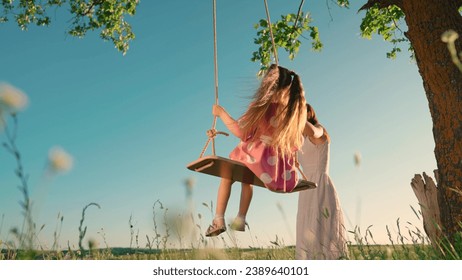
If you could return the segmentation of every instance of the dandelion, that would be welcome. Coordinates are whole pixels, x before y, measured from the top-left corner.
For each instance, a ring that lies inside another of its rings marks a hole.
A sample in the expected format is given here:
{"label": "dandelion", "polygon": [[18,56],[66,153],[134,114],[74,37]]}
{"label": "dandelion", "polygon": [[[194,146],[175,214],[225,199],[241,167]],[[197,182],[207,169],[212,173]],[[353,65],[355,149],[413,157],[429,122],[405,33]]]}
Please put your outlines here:
{"label": "dandelion", "polygon": [[16,113],[26,107],[28,103],[28,97],[20,90],[10,85],[5,83],[0,83],[0,114],[5,113]]}
{"label": "dandelion", "polygon": [[97,242],[93,239],[89,239],[88,242],[88,246],[90,251],[96,247],[97,246]]}
{"label": "dandelion", "polygon": [[60,173],[66,172],[72,169],[73,164],[73,160],[72,156],[67,153],[66,151],[59,147],[55,147],[50,150],[48,159],[49,165],[49,167],[53,172]]}
{"label": "dandelion", "polygon": [[450,53],[452,61],[459,69],[462,73],[462,63],[460,60],[461,56],[462,58],[462,53],[458,54],[456,49],[455,42],[459,37],[458,33],[453,30],[448,30],[442,34],[441,39],[443,42],[447,44],[447,47]]}
{"label": "dandelion", "polygon": [[193,189],[195,185],[196,182],[194,177],[190,177],[184,181],[186,189],[186,194],[187,198],[191,198],[193,193]]}
{"label": "dandelion", "polygon": [[453,30],[448,30],[442,34],[441,39],[444,43],[451,43],[455,42],[458,38],[459,37],[458,33]]}
{"label": "dandelion", "polygon": [[361,154],[359,152],[355,152],[354,157],[354,162],[356,167],[359,167],[361,164]]}

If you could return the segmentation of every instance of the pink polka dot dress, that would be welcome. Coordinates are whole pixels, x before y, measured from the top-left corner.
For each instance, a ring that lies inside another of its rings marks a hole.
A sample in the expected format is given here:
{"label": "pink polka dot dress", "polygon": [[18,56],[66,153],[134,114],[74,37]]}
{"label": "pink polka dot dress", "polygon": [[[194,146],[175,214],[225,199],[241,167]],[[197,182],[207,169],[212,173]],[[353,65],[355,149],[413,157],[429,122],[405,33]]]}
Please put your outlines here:
{"label": "pink polka dot dress", "polygon": [[296,154],[283,156],[276,150],[270,146],[272,140],[272,136],[277,125],[275,116],[278,103],[272,103],[265,114],[264,122],[257,127],[261,131],[260,136],[257,138],[252,135],[241,141],[235,149],[230,153],[229,157],[233,160],[239,161],[248,167],[265,185],[269,190],[276,191],[291,192],[297,184],[298,180],[298,173],[295,164],[295,158]]}

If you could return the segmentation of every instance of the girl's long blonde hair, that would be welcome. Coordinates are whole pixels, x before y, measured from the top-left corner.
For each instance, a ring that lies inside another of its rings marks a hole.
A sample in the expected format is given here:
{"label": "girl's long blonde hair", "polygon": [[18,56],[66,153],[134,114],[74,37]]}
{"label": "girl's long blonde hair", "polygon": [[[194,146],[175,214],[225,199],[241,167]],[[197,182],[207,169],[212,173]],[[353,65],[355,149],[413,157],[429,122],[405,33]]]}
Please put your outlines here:
{"label": "girl's long blonde hair", "polygon": [[[271,146],[284,155],[291,154],[303,144],[303,132],[306,120],[306,103],[304,95],[304,90],[299,76],[294,72],[282,67],[273,64],[269,68],[253,98],[247,110],[240,119],[240,126],[244,133],[244,139],[251,135],[255,137],[261,136],[258,128],[262,120],[264,120],[265,114],[271,103],[277,102],[284,105],[276,113],[277,126],[272,137],[272,141]],[[287,99],[288,94],[288,101],[282,101]]]}

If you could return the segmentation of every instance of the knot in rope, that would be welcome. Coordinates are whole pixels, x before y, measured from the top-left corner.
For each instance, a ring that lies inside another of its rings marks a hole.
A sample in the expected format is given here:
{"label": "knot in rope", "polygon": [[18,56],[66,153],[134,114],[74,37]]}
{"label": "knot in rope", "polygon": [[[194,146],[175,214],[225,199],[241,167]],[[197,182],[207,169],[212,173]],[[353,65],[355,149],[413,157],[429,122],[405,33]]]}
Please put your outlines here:
{"label": "knot in rope", "polygon": [[224,136],[229,136],[229,134],[225,132],[219,131],[218,131],[214,128],[210,128],[212,129],[207,130],[206,135],[207,133],[208,139],[200,155],[200,157],[202,157],[206,150],[211,140],[212,142],[212,154],[215,155],[216,155],[215,150],[215,137],[219,134],[226,135]]}
{"label": "knot in rope", "polygon": [[214,128],[207,130],[207,132],[206,133],[209,138],[213,138],[217,136],[219,134],[226,135],[224,136],[229,136],[229,134],[225,132],[219,131],[218,131]]}

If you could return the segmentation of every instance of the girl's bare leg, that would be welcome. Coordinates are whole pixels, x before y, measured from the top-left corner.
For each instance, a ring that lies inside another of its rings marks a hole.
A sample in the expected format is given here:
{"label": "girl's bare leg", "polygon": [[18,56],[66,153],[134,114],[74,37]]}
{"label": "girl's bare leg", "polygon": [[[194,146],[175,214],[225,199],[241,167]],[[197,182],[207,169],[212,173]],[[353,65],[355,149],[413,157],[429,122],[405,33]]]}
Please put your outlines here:
{"label": "girl's bare leg", "polygon": [[233,182],[231,180],[223,178],[220,183],[217,196],[217,201],[215,214],[214,223],[218,226],[222,226],[225,224],[224,219],[224,215],[226,210],[230,195],[231,191],[231,186]]}
{"label": "girl's bare leg", "polygon": [[253,187],[249,184],[242,183],[241,195],[240,199],[239,210],[237,217],[234,220],[231,226],[232,229],[239,231],[245,231],[246,217],[252,198],[253,194]]}
{"label": "girl's bare leg", "polygon": [[217,196],[217,200],[215,216],[212,223],[208,228],[205,235],[208,237],[216,236],[226,231],[224,216],[227,206],[231,191],[231,186],[233,181],[223,178],[220,183],[220,184]]}
{"label": "girl's bare leg", "polygon": [[242,217],[245,219],[247,213],[252,199],[253,193],[253,186],[249,184],[242,183],[240,202],[239,208],[238,217]]}

